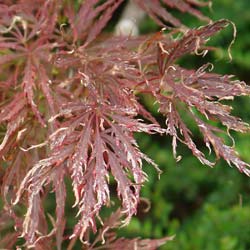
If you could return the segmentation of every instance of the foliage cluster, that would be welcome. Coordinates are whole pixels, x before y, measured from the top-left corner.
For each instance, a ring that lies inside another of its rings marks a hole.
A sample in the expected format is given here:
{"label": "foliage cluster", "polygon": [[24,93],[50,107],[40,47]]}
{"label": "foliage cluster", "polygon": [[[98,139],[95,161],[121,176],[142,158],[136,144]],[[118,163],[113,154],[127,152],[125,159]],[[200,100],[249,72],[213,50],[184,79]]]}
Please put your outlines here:
{"label": "foliage cluster", "polygon": [[[217,167],[213,169],[202,168],[199,162],[192,157],[184,147],[179,147],[178,151],[183,157],[182,161],[175,163],[171,156],[169,138],[150,137],[140,136],[138,140],[143,152],[154,158],[159,167],[165,174],[161,175],[161,180],[157,183],[157,177],[148,167],[144,168],[151,177],[149,181],[142,190],[142,197],[150,197],[151,208],[147,214],[133,218],[129,226],[120,233],[127,236],[138,235],[145,237],[159,237],[176,234],[174,240],[159,249],[182,250],[201,249],[205,250],[222,249],[249,249],[249,213],[250,209],[249,180],[247,176],[241,175],[229,168],[223,160],[216,163]],[[228,1],[213,0],[212,11],[206,12],[214,21],[223,17],[232,20],[237,28],[237,37],[232,49],[232,61],[228,63],[227,47],[232,37],[232,31],[228,29],[223,30],[220,34],[214,37],[210,42],[216,49],[208,54],[205,58],[190,56],[182,58],[178,63],[190,68],[196,68],[206,61],[213,62],[215,71],[223,74],[227,72],[233,73],[236,77],[249,83],[249,65],[248,61],[249,43],[247,36],[249,32],[249,13],[248,8],[249,4],[248,0]],[[237,149],[245,161],[249,162],[250,135],[234,134]],[[237,98],[234,102],[233,113],[242,117],[245,121],[250,122],[249,116],[250,110],[248,98]],[[142,31],[156,31],[160,28],[148,18],[142,24]],[[189,26],[197,26],[197,20],[184,16],[185,23]],[[196,141],[200,140],[198,130],[193,131]],[[150,111],[157,117],[157,110],[151,107]],[[149,102],[148,107],[152,106]]]}
{"label": "foliage cluster", "polygon": [[[234,79],[229,75],[220,75],[211,72],[211,64],[206,64],[197,69],[188,69],[176,64],[177,60],[186,55],[193,54],[204,56],[212,48],[206,44],[209,39],[231,23],[226,20],[211,22],[199,28],[189,29],[165,9],[166,6],[187,12],[205,21],[210,21],[195,8],[205,4],[197,1],[179,1],[165,0],[163,5],[158,1],[134,1],[150,15],[164,29],[152,35],[136,37],[121,37],[107,36],[101,33],[117,8],[122,4],[123,0],[109,0],[105,1],[91,0],[83,1],[76,6],[72,6],[72,1],[58,1],[54,0],[40,1],[23,0],[17,1],[6,0],[0,7],[0,66],[1,111],[0,120],[2,128],[0,151],[1,159],[1,192],[3,199],[3,206],[1,216],[1,230],[5,235],[0,242],[1,247],[10,248],[23,243],[17,241],[20,234],[23,239],[25,247],[40,249],[61,249],[62,243],[69,249],[73,248],[79,238],[83,243],[83,249],[135,249],[154,249],[173,237],[167,237],[156,240],[146,240],[117,238],[111,230],[119,226],[128,224],[140,204],[140,190],[146,180],[150,179],[142,169],[143,162],[147,162],[160,172],[156,164],[140,150],[134,134],[143,132],[148,134],[171,135],[175,160],[181,160],[176,151],[177,141],[183,142],[204,165],[215,166],[212,158],[198,149],[190,128],[186,123],[181,111],[185,110],[185,114],[200,133],[205,145],[210,151],[214,150],[216,159],[222,158],[246,174],[250,175],[249,165],[239,158],[233,146],[227,144],[228,139],[232,139],[230,131],[246,132],[250,128],[241,119],[231,115],[231,107],[224,102],[240,95],[249,95],[250,89],[245,83]],[[65,206],[68,202],[66,188],[67,182],[71,185],[75,200],[73,205],[76,209],[77,220],[72,231],[68,233]],[[142,103],[143,96],[150,96],[164,120],[163,124],[152,115]],[[47,213],[45,203],[51,192],[55,195],[55,218]],[[120,207],[106,218],[102,218],[101,210],[105,206],[110,207],[111,212],[116,207]],[[11,219],[16,231],[8,231],[7,225]],[[217,128],[219,122],[225,129]]]}

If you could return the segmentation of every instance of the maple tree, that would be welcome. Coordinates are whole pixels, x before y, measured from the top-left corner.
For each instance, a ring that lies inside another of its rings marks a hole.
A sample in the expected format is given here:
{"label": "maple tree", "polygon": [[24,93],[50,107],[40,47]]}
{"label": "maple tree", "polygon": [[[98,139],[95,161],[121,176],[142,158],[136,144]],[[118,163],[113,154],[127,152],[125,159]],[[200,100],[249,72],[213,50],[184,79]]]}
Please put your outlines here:
{"label": "maple tree", "polygon": [[[20,235],[25,241],[25,246],[37,249],[61,249],[62,243],[66,242],[68,249],[72,249],[78,237],[83,243],[83,249],[135,249],[155,249],[173,237],[150,240],[116,238],[113,228],[128,224],[132,216],[136,214],[138,204],[140,200],[140,189],[148,177],[142,170],[143,161],[147,161],[161,173],[154,161],[140,151],[133,133],[140,132],[151,134],[171,135],[174,157],[179,160],[176,151],[177,141],[183,142],[204,165],[212,166],[216,164],[197,148],[189,127],[181,117],[180,110],[184,110],[193,120],[199,129],[209,150],[214,150],[217,159],[222,158],[245,174],[250,175],[249,164],[240,159],[233,146],[226,145],[225,135],[231,139],[230,130],[245,132],[249,131],[248,125],[239,118],[231,115],[231,107],[223,101],[237,96],[250,94],[250,88],[243,82],[236,80],[231,76],[212,73],[212,64],[208,63],[197,69],[187,69],[179,66],[177,60],[187,54],[203,56],[213,48],[207,44],[208,39],[232,23],[226,19],[213,22],[203,15],[197,8],[209,4],[194,0],[134,1],[152,17],[163,29],[155,34],[132,37],[106,35],[102,32],[117,8],[122,4],[123,0],[87,0],[74,7],[73,1],[51,0],[21,0],[17,1],[5,0],[0,6],[0,73],[0,103],[1,107],[0,120],[2,133],[0,146],[1,166],[1,193],[4,203],[0,219],[2,225],[9,220],[13,221],[15,229],[0,240],[0,247],[13,248]],[[64,233],[66,220],[64,210],[67,200],[65,179],[70,180],[75,199],[78,221],[69,236]],[[166,10],[172,8],[194,15],[206,22],[204,26],[193,29],[188,28]],[[158,110],[165,118],[165,126],[161,126],[143,104],[141,96],[150,95],[158,106]],[[120,201],[120,207],[106,219],[99,216],[103,206],[109,206],[112,211],[111,182],[116,184],[117,197]],[[44,203],[49,192],[55,193],[55,218],[45,213]],[[225,131],[216,127],[209,121],[216,121],[224,125]],[[90,228],[96,237],[93,241],[89,238]],[[25,213],[18,211],[18,207],[26,208]]]}

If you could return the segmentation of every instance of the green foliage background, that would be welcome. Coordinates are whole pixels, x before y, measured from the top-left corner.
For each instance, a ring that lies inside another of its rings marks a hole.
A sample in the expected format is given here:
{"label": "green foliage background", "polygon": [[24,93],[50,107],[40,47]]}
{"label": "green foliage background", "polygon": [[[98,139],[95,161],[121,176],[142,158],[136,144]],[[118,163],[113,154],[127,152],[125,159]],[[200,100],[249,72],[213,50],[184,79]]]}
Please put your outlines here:
{"label": "green foliage background", "polygon": [[[146,205],[142,203],[138,215],[127,228],[120,230],[121,235],[159,238],[166,235],[175,235],[175,239],[159,249],[174,250],[250,250],[250,179],[238,172],[236,168],[230,168],[225,161],[219,161],[213,169],[202,165],[192,156],[190,151],[184,146],[178,146],[178,152],[183,158],[177,164],[173,158],[171,146],[171,138],[156,137],[137,135],[141,148],[158,163],[163,173],[159,181],[155,170],[145,164],[145,170],[149,176],[149,182],[145,184],[141,195],[151,200],[151,210],[147,213],[143,212]],[[237,37],[231,51],[234,61],[229,62],[227,48],[233,38],[233,30],[230,26],[224,31],[220,33],[210,42],[219,49],[204,58],[189,56],[180,61],[180,64],[190,68],[198,68],[204,63],[209,61],[214,64],[214,71],[223,74],[233,74],[239,79],[250,82],[250,42],[249,38],[250,30],[250,4],[248,0],[214,0],[211,10],[205,10],[206,14],[213,20],[225,18],[234,22],[237,28]],[[250,99],[242,97],[235,100],[233,113],[250,123]],[[235,134],[236,142],[236,147],[244,161],[250,162],[250,136]],[[192,27],[202,25],[197,20],[186,15],[179,15],[187,25]],[[149,19],[143,23],[141,28],[144,33],[159,28]],[[156,110],[149,98],[145,98],[144,102],[157,117]],[[194,127],[193,132],[199,142],[198,132]]]}

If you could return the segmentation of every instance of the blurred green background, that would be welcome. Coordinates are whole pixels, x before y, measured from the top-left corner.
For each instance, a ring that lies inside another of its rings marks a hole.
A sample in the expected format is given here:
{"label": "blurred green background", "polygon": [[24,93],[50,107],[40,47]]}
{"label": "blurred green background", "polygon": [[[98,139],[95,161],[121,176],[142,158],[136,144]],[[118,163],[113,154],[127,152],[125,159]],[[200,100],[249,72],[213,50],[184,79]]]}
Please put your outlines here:
{"label": "blurred green background", "polygon": [[[172,157],[171,138],[137,135],[139,144],[144,152],[153,158],[158,164],[163,173],[158,181],[156,170],[146,164],[144,168],[149,176],[149,182],[143,187],[142,196],[148,198],[151,202],[151,210],[147,213],[143,213],[143,203],[138,214],[127,228],[122,229],[120,234],[132,237],[139,236],[143,238],[156,238],[168,235],[175,235],[175,239],[159,249],[175,250],[250,250],[250,178],[227,165],[226,161],[219,161],[213,169],[202,165],[185,146],[178,146],[178,153],[184,157],[177,164]],[[250,83],[250,0],[214,0],[212,9],[204,9],[205,14],[215,20],[225,18],[234,22],[237,28],[237,37],[232,49],[233,62],[229,62],[227,48],[233,38],[233,30],[230,26],[213,38],[211,43],[219,49],[204,58],[189,56],[181,60],[180,64],[189,68],[199,68],[203,63],[212,62],[215,67],[214,71],[223,74],[234,74],[235,78]],[[235,100],[233,113],[250,123],[250,98],[240,97]],[[236,147],[244,161],[250,162],[250,136],[235,134],[236,142]],[[177,13],[184,23],[191,27],[200,26],[202,23],[187,15]],[[140,26],[143,33],[159,29],[149,18]],[[146,98],[145,102],[150,106],[151,101]]]}

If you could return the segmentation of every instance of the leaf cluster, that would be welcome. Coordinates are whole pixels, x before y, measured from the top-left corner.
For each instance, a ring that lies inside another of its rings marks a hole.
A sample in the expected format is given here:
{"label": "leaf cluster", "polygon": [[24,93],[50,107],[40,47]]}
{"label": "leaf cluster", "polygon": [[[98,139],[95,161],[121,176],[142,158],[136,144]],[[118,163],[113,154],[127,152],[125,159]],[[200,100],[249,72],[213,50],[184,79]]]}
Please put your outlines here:
{"label": "leaf cluster", "polygon": [[[193,140],[191,130],[182,118],[179,111],[184,110],[197,126],[209,150],[214,150],[217,159],[222,158],[246,174],[250,176],[249,164],[240,159],[232,146],[227,145],[223,136],[230,136],[230,130],[246,132],[249,126],[238,118],[231,115],[231,107],[223,102],[236,96],[249,95],[250,88],[243,82],[234,79],[229,75],[222,76],[211,72],[211,64],[207,64],[198,69],[185,69],[177,64],[177,60],[187,54],[200,55],[204,56],[211,48],[206,45],[208,39],[230,24],[228,20],[220,20],[195,29],[189,29],[182,24],[167,11],[166,6],[186,12],[208,21],[195,7],[202,5],[199,1],[179,1],[165,0],[162,6],[159,1],[134,1],[161,25],[166,27],[154,35],[133,37],[107,36],[101,32],[123,0],[111,0],[105,1],[91,0],[83,1],[76,7],[72,5],[72,1],[39,0],[11,1],[6,0],[0,7],[0,73],[0,103],[1,107],[0,120],[3,132],[0,146],[1,166],[1,191],[4,202],[4,212],[14,220],[16,232],[0,241],[1,245],[11,248],[20,234],[25,241],[25,246],[37,249],[51,249],[56,245],[59,250],[63,242],[68,241],[68,249],[72,249],[78,237],[89,249],[116,248],[134,249],[135,245],[140,249],[154,249],[172,237],[148,241],[139,239],[129,240],[116,238],[109,230],[120,225],[119,220],[126,226],[137,210],[142,185],[149,178],[142,169],[143,161],[150,163],[160,172],[153,160],[141,152],[133,133],[140,132],[150,134],[171,135],[175,159],[180,159],[176,152],[177,141],[183,142],[202,163],[211,166],[215,165],[198,148]],[[70,236],[64,234],[66,222],[64,208],[67,201],[65,182],[66,178],[71,180],[78,220]],[[103,223],[100,213],[103,206],[112,206],[111,183],[113,179],[116,184],[116,193],[121,208]],[[160,124],[141,102],[142,95],[150,95],[158,106],[158,112],[165,118],[165,125]],[[44,211],[44,202],[49,192],[55,193],[55,218]],[[106,242],[106,246],[97,246],[89,238],[90,228],[96,234],[96,241]],[[220,122],[225,127],[225,131],[217,128],[210,121]],[[18,205],[26,208],[25,214],[16,211]],[[168,22],[173,26],[166,31]],[[102,226],[98,232],[98,220]]]}

